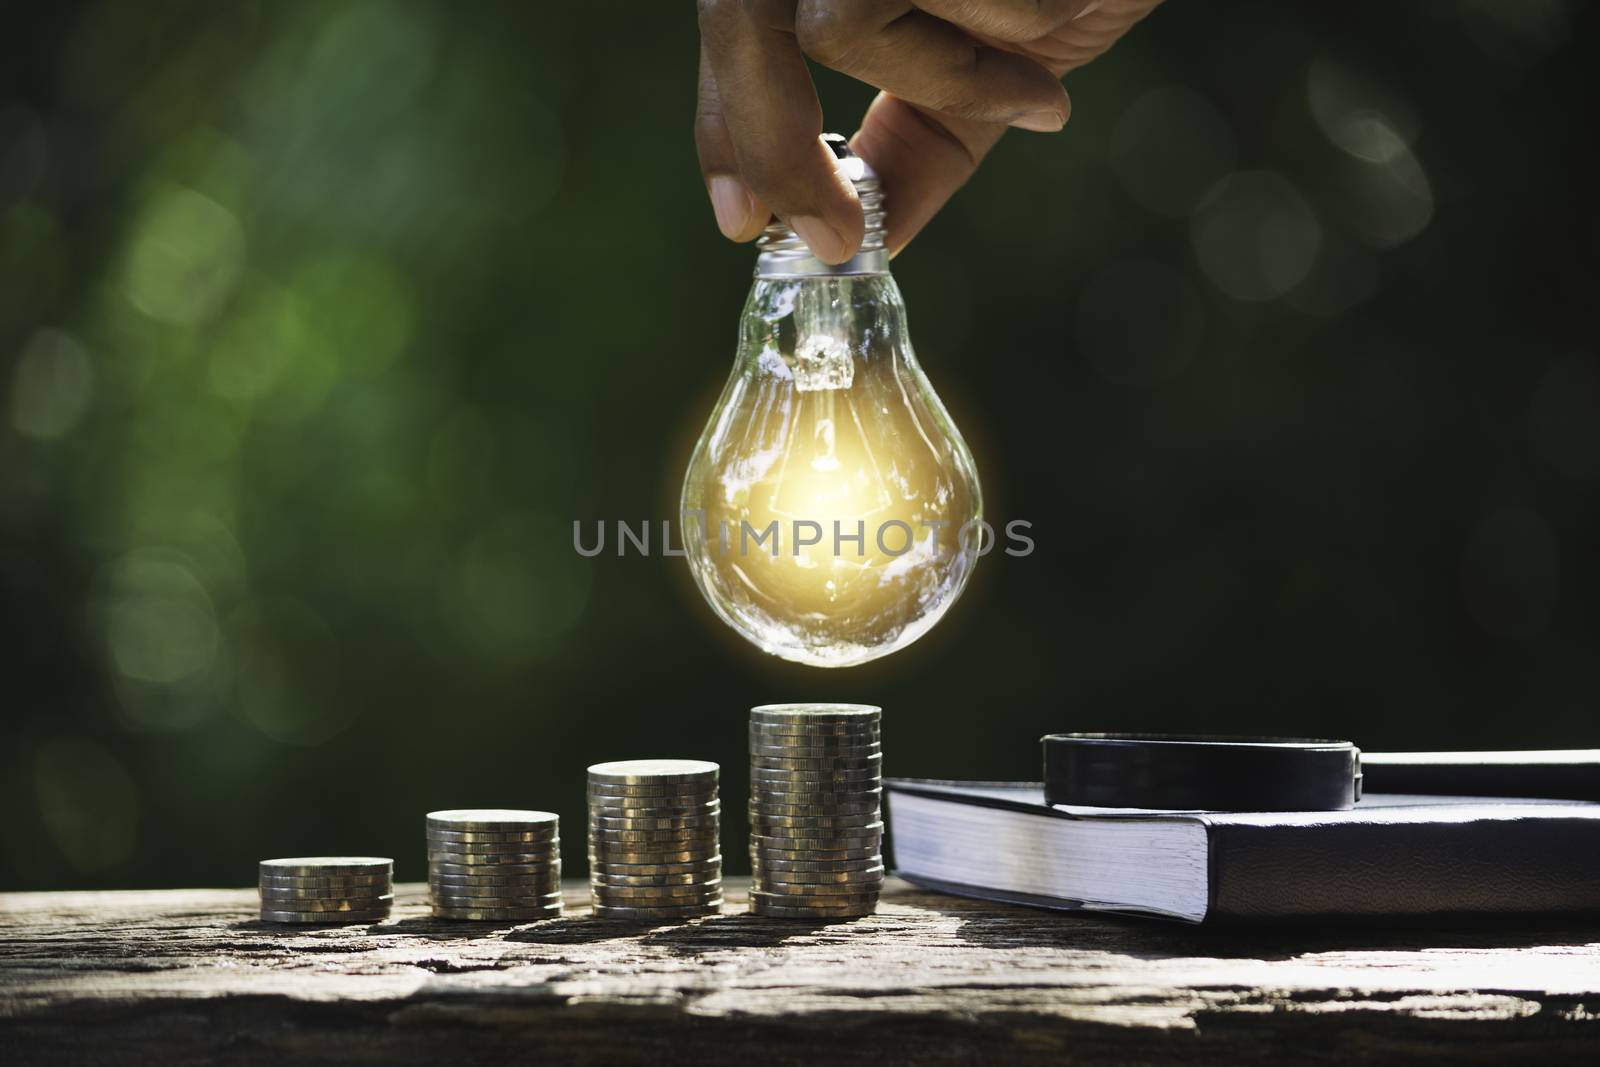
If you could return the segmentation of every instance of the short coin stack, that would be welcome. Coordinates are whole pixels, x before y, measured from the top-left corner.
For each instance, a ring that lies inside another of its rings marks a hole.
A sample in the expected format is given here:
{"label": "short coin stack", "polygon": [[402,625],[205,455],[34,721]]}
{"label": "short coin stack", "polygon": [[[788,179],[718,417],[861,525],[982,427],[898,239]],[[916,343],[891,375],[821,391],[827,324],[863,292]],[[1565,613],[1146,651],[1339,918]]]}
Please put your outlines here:
{"label": "short coin stack", "polygon": [[543,811],[499,809],[459,809],[430,812],[425,819],[433,916],[437,918],[521,923],[562,915],[559,816]]}
{"label": "short coin stack", "polygon": [[389,917],[393,899],[393,860],[376,857],[294,857],[260,861],[258,874],[262,921],[286,923],[346,923],[379,922]]}
{"label": "short coin stack", "polygon": [[885,875],[882,857],[880,708],[861,705],[829,704],[786,704],[753,707],[750,720],[751,788],[750,808],[752,872],[751,909],[754,914],[783,918],[851,918],[874,912]]}
{"label": "short coin stack", "polygon": [[592,896],[595,916],[636,920],[684,919],[718,914],[722,900],[720,837],[719,765],[706,761],[653,759],[596,764],[588,768],[589,856]]}

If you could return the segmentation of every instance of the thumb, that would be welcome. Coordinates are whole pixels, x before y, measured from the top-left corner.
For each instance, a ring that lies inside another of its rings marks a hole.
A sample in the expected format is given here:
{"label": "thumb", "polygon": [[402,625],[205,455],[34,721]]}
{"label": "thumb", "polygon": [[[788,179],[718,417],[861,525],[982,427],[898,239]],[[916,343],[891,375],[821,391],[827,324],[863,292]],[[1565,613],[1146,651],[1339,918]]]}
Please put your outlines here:
{"label": "thumb", "polygon": [[891,255],[898,253],[933,217],[968,179],[1007,127],[925,110],[887,93],[880,93],[866,112],[861,128],[851,139],[852,149],[878,172],[886,194],[886,243]]}

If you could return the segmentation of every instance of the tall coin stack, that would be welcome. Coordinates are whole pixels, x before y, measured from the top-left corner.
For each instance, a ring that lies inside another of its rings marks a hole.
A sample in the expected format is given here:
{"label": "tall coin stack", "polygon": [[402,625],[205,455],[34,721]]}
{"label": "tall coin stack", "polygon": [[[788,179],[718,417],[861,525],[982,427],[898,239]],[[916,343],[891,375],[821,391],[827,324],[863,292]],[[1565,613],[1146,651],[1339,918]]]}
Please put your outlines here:
{"label": "tall coin stack", "polygon": [[545,811],[498,809],[458,809],[430,812],[426,817],[426,836],[429,865],[429,883],[433,915],[437,918],[521,923],[562,915],[559,816]]}
{"label": "tall coin stack", "polygon": [[260,861],[258,871],[262,921],[286,923],[352,923],[381,921],[389,917],[393,898],[393,860],[375,857],[294,857]]}
{"label": "tall coin stack", "polygon": [[781,918],[852,918],[874,912],[885,875],[882,857],[880,708],[842,704],[784,704],[753,707],[750,721],[751,789],[750,809],[752,871],[751,912]]}
{"label": "tall coin stack", "polygon": [[722,900],[720,837],[719,765],[706,761],[654,759],[602,763],[588,767],[589,851],[592,896],[595,916],[636,920],[684,919],[718,914]]}

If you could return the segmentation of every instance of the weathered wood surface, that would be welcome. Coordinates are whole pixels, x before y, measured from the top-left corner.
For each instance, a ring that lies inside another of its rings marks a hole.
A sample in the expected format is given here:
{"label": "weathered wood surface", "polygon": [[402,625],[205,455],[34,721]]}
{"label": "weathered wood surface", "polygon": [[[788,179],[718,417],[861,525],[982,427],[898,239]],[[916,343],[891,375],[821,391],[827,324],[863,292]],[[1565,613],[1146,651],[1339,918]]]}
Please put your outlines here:
{"label": "weathered wood surface", "polygon": [[1600,1061],[1600,929],[1565,927],[1234,931],[1051,913],[932,895],[892,880],[876,917],[831,925],[764,920],[744,914],[741,887],[729,885],[727,915],[686,925],[641,928],[588,918],[583,887],[569,886],[569,918],[517,927],[442,922],[428,918],[422,886],[402,886],[393,920],[372,927],[290,928],[258,923],[253,889],[0,895],[0,1063],[58,1063],[510,1062],[775,1064],[833,1062],[1232,1062],[1259,1059],[1311,1062],[1405,1055],[1502,1062]]}

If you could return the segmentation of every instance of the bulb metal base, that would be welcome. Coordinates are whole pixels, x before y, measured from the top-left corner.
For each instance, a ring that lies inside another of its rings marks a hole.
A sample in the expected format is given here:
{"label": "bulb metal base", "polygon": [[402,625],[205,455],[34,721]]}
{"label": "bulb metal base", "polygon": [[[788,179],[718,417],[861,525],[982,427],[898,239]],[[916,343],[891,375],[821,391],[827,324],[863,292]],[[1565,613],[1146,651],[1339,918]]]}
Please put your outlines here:
{"label": "bulb metal base", "polygon": [[865,231],[861,247],[854,256],[840,264],[828,264],[816,258],[791,227],[780,221],[769,225],[758,242],[758,256],[753,276],[763,279],[795,279],[819,276],[858,276],[885,275],[889,273],[889,258],[885,243],[884,197],[878,175],[865,161],[855,155],[844,138],[828,133],[822,140],[839,161],[839,171],[851,181],[860,201],[865,219]]}

